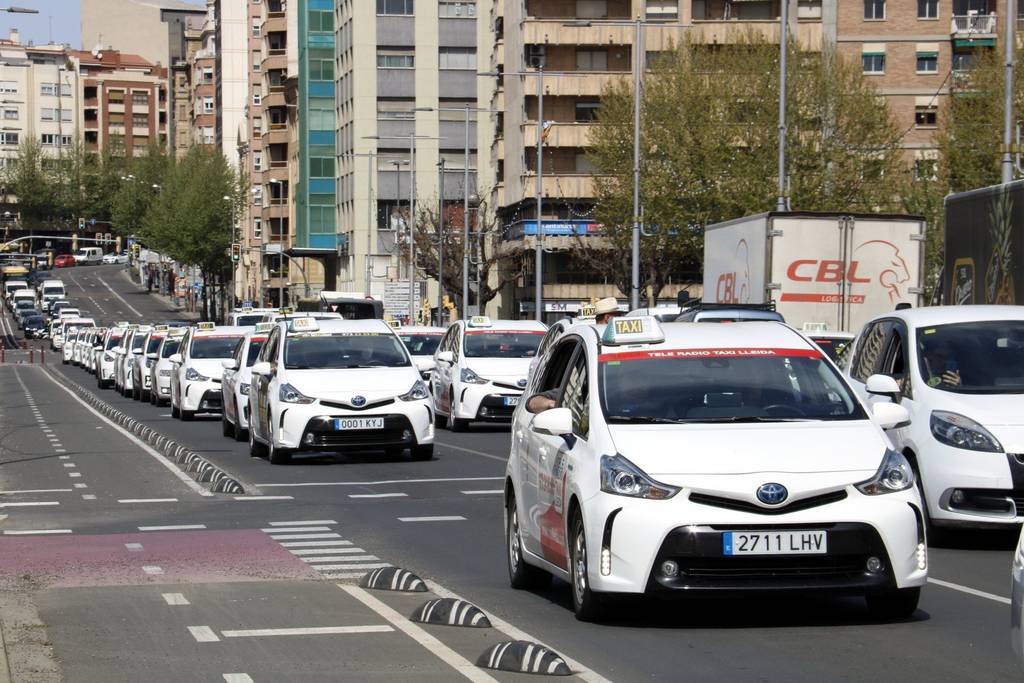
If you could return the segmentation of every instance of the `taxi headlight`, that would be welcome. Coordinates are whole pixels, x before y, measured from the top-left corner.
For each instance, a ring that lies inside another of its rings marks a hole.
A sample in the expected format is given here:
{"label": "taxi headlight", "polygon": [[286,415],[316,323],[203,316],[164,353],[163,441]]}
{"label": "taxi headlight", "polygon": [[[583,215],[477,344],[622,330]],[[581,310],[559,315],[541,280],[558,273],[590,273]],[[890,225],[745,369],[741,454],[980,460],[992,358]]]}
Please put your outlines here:
{"label": "taxi headlight", "polygon": [[960,414],[944,411],[932,411],[930,419],[930,426],[932,434],[939,442],[952,447],[975,451],[992,452],[1002,452],[1002,447],[994,436],[977,422]]}
{"label": "taxi headlight", "polygon": [[873,477],[866,481],[856,484],[856,488],[866,495],[876,495],[906,490],[914,486],[915,480],[914,472],[909,462],[901,453],[893,450],[887,450],[880,467]]}
{"label": "taxi headlight", "polygon": [[601,490],[607,493],[638,498],[661,500],[670,498],[679,492],[680,488],[657,482],[621,455],[601,456]]}
{"label": "taxi headlight", "polygon": [[316,399],[306,396],[293,386],[286,383],[281,386],[279,390],[279,398],[282,402],[298,404],[310,404],[314,403]]}
{"label": "taxi headlight", "polygon": [[426,384],[421,380],[417,380],[412,386],[410,390],[404,394],[400,395],[399,398],[404,401],[412,401],[425,400],[429,396]]}
{"label": "taxi headlight", "polygon": [[485,384],[489,381],[482,378],[469,368],[461,368],[460,378],[462,382],[474,384]]}
{"label": "taxi headlight", "polygon": [[250,389],[250,384],[246,383],[240,383],[239,388],[240,394],[245,396],[249,395]]}
{"label": "taxi headlight", "polygon": [[193,368],[189,367],[191,368],[187,368],[185,375],[185,380],[190,381],[208,381],[209,377],[202,375],[197,371]]}
{"label": "taxi headlight", "polygon": [[151,369],[155,361],[152,359],[148,359],[148,357],[145,361],[145,368],[147,369]]}

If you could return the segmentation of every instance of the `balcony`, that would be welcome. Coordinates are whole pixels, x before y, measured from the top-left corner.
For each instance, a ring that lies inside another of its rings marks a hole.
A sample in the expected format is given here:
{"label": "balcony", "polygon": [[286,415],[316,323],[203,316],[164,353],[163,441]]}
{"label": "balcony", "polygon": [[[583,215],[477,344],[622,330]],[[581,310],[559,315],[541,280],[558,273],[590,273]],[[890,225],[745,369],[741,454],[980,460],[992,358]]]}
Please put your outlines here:
{"label": "balcony", "polygon": [[261,139],[264,146],[269,145],[277,145],[275,144],[288,145],[290,134],[286,125],[281,127],[279,123],[277,126],[272,125],[269,130],[264,132]]}
{"label": "balcony", "polygon": [[[577,148],[589,146],[590,142],[590,136],[595,124],[589,123],[563,122],[557,122],[550,128],[545,145],[549,147],[570,147]],[[533,121],[522,124],[524,146],[532,148],[537,145],[537,123]]]}
{"label": "balcony", "polygon": [[266,94],[261,100],[261,106],[265,109],[276,107],[284,107],[286,104],[286,99],[284,89],[277,91],[272,91]]}
{"label": "balcony", "polygon": [[286,199],[276,204],[271,204],[262,208],[261,214],[265,223],[270,221],[272,219],[287,219],[289,216],[289,209],[288,200]]}
{"label": "balcony", "polygon": [[[545,197],[550,198],[583,199],[596,197],[595,177],[591,175],[550,175],[545,172],[542,182],[542,190]],[[530,171],[521,176],[523,191],[523,196],[516,198],[508,197],[514,201],[535,197],[535,191],[536,175]]]}
{"label": "balcony", "polygon": [[263,33],[268,34],[274,32],[282,32],[287,31],[287,21],[285,12],[276,12],[268,11],[262,27]]}
{"label": "balcony", "polygon": [[271,180],[275,180],[288,183],[290,172],[286,161],[282,166],[276,166],[264,167],[262,174],[262,179],[265,183],[269,183]]}
{"label": "balcony", "polygon": [[287,54],[285,49],[273,49],[266,52],[261,64],[261,68],[264,73],[272,70],[287,70]]}
{"label": "balcony", "polygon": [[[745,42],[751,34],[770,43],[778,43],[780,36],[778,20],[751,21],[724,20],[694,20],[693,26],[688,34],[693,43],[708,44],[729,44]],[[822,23],[818,22],[798,22],[796,37],[801,46],[813,51],[820,50],[822,45]],[[667,34],[663,34],[664,43],[660,45],[649,39],[646,45],[647,50],[656,51],[668,48]]]}
{"label": "balcony", "polygon": [[952,16],[950,32],[953,37],[962,39],[981,38],[995,38],[997,30],[997,18],[995,13],[983,15],[979,14]]}

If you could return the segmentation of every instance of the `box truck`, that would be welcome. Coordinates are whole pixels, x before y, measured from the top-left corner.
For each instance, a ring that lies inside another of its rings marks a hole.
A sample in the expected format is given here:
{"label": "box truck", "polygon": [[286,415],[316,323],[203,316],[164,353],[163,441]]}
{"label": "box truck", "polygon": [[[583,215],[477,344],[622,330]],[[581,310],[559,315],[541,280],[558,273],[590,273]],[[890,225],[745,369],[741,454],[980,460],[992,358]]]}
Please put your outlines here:
{"label": "box truck", "polygon": [[945,200],[945,245],[942,289],[944,302],[953,305],[986,304],[1024,304],[1024,273],[1021,269],[1024,256],[1024,180],[948,195]]}
{"label": "box truck", "polygon": [[705,229],[703,301],[724,304],[773,304],[791,326],[808,331],[837,331],[856,332],[868,319],[902,305],[921,306],[926,224],[922,217],[899,215],[784,212],[769,212],[710,225]]}

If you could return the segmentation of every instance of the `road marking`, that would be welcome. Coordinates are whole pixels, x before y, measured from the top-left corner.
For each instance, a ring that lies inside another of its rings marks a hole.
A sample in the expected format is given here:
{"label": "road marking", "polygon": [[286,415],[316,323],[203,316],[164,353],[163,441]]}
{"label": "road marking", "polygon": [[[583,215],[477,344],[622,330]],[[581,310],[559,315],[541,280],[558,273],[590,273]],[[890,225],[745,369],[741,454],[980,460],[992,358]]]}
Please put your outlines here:
{"label": "road marking", "polygon": [[321,525],[333,525],[338,523],[334,520],[310,520],[306,521],[291,521],[269,522],[270,527],[283,526]]}
{"label": "road marking", "polygon": [[298,534],[284,535],[272,534],[271,538],[284,541],[295,540],[329,539],[330,538],[339,539],[340,535],[336,533],[315,533],[311,534]]}
{"label": "road marking", "polygon": [[118,499],[118,503],[128,504],[133,503],[155,503],[178,502],[178,498],[154,498],[150,499]]}
{"label": "road marking", "polygon": [[462,494],[467,495],[493,495],[502,494],[505,492],[501,489],[496,489],[494,490],[467,490],[461,491]]}
{"label": "road marking", "polygon": [[324,578],[331,579],[361,579],[366,575],[366,571],[361,571],[357,572],[324,572],[323,574]]}
{"label": "road marking", "polygon": [[66,455],[62,455],[57,459],[62,460],[66,460],[70,459],[70,456]]}
{"label": "road marking", "polygon": [[144,546],[140,543],[124,543],[127,550],[134,552],[142,551]]}
{"label": "road marking", "polygon": [[79,403],[105,423],[114,428],[126,438],[167,468],[171,473],[179,479],[194,492],[205,497],[214,497],[213,493],[206,490],[190,478],[163,455],[149,446],[145,443],[95,409],[70,389],[64,386],[48,371],[43,371],[44,375],[57,386],[66,392]]}
{"label": "road marking", "polygon": [[39,530],[5,530],[3,535],[41,535],[45,534],[49,535],[56,534],[72,534],[72,529],[41,529]]}
{"label": "road marking", "polygon": [[175,525],[153,526],[139,526],[138,528],[140,532],[158,531],[193,530],[202,530],[208,528],[204,525],[200,524],[198,525]]}
{"label": "road marking", "polygon": [[305,560],[303,556],[312,555],[328,555],[334,553],[361,553],[365,552],[362,548],[352,547],[346,547],[342,548],[318,548],[298,549],[290,550],[291,553]]}
{"label": "road marking", "polygon": [[0,508],[25,507],[56,506],[60,504],[60,503],[56,501],[38,501],[34,502],[0,503]]}
{"label": "road marking", "polygon": [[389,633],[396,630],[389,625],[361,625],[357,626],[347,626],[296,628],[258,629],[230,630],[221,631],[221,635],[225,638],[306,635],[330,635],[372,633]]}
{"label": "road marking", "polygon": [[274,528],[264,528],[260,530],[267,533],[290,533],[319,532],[329,532],[331,531],[330,527],[324,526],[310,526],[306,527],[302,527],[282,528],[278,527]]}
{"label": "road marking", "polygon": [[209,626],[187,626],[188,629],[197,642],[219,642],[220,639]]}
{"label": "road marking", "polygon": [[331,486],[364,486],[397,485],[416,483],[434,483],[480,481],[502,481],[505,477],[468,477],[464,478],[440,478],[384,480],[378,481],[358,481],[310,482],[286,483],[269,483],[255,484],[254,486],[264,488],[308,487]]}
{"label": "road marking", "polygon": [[353,563],[326,565],[313,567],[316,569],[324,571],[345,570],[370,570],[391,567],[392,565],[386,562],[380,563],[367,562],[365,563]]}
{"label": "road marking", "polygon": [[97,276],[97,280],[103,285],[130,310],[139,318],[144,318],[143,314],[139,312],[134,308],[104,280]]}
{"label": "road marking", "polygon": [[440,447],[455,450],[502,462],[507,462],[508,458],[499,456],[468,448],[446,444],[438,444]]}
{"label": "road marking", "polygon": [[79,472],[70,472],[69,471],[68,476],[72,478],[79,478],[83,475]]}
{"label": "road marking", "polygon": [[54,489],[45,489],[23,490],[14,490],[0,491],[0,495],[28,494],[41,493],[53,493],[72,492],[73,489],[69,488],[58,488]]}
{"label": "road marking", "polygon": [[450,666],[469,680],[480,683],[497,681],[464,657],[387,605],[361,588],[348,585],[339,585],[339,587],[361,602]]}
{"label": "road marking", "polygon": [[928,583],[935,584],[947,588],[1008,605],[1011,604],[1011,599],[965,586],[928,577]]}
{"label": "road marking", "polygon": [[281,495],[283,496],[234,496],[233,499],[237,501],[266,501],[289,500],[294,500],[293,496]]}
{"label": "road marking", "polygon": [[164,571],[161,567],[157,566],[143,566],[142,571],[148,575],[163,575]]}
{"label": "road marking", "polygon": [[462,516],[425,516],[423,517],[399,517],[398,520],[402,522],[431,522],[454,521],[466,521],[466,518]]}
{"label": "road marking", "polygon": [[81,489],[88,488],[87,484],[83,483],[74,483],[73,486],[77,489]]}
{"label": "road marking", "polygon": [[162,596],[167,605],[175,606],[190,605],[190,603],[182,593],[163,593]]}
{"label": "road marking", "polygon": [[242,673],[228,673],[223,675],[225,683],[254,683],[252,678],[248,674]]}
{"label": "road marking", "polygon": [[[325,555],[323,556],[302,556],[298,558],[307,563],[328,562],[368,561],[380,559],[371,555]],[[366,552],[361,549],[350,549],[354,552]],[[315,567],[318,569],[328,569],[325,567]],[[342,549],[342,552],[349,550],[349,549]]]}
{"label": "road marking", "polygon": [[82,495],[82,500],[94,500],[96,499],[96,495],[92,494],[86,494]]}
{"label": "road marking", "polygon": [[378,494],[349,494],[348,498],[361,499],[386,498],[408,497],[406,493],[380,493]]}
{"label": "road marking", "polygon": [[78,466],[74,463],[62,463],[64,468],[74,468]]}
{"label": "road marking", "polygon": [[280,546],[287,548],[320,547],[321,546],[351,546],[353,542],[346,540],[339,540],[337,541],[313,541],[291,542],[280,542]]}
{"label": "road marking", "polygon": [[67,451],[67,450],[62,448],[59,448],[55,449],[56,454],[57,453],[66,453]]}

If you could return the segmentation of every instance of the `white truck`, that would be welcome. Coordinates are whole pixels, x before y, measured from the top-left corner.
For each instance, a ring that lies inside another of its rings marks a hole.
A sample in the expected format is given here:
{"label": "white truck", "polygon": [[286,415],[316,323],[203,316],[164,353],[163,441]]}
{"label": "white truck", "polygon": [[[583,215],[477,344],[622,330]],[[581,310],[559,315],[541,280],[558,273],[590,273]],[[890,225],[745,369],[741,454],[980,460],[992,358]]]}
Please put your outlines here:
{"label": "white truck", "polygon": [[895,309],[898,304],[921,306],[925,240],[925,219],[902,215],[784,212],[768,212],[706,226],[704,249],[704,302],[724,304],[766,304],[772,302],[790,325],[809,332],[837,331],[856,332],[869,318]]}

